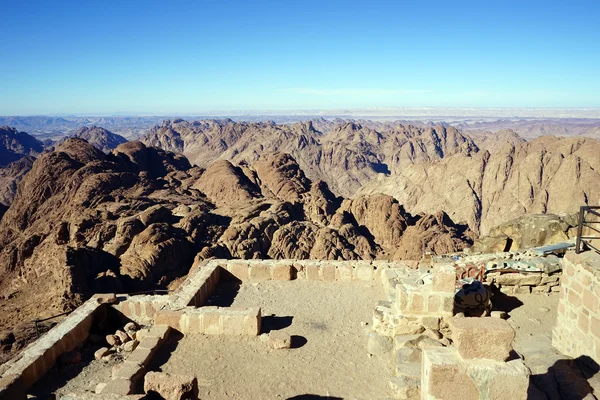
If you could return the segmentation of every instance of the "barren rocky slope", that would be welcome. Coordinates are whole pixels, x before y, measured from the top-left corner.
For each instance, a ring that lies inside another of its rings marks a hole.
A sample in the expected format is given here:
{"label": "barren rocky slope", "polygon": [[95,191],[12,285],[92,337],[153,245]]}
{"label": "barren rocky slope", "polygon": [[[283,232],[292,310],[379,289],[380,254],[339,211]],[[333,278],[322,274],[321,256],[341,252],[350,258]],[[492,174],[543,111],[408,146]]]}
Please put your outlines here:
{"label": "barren rocky slope", "polygon": [[[7,167],[0,168],[0,203],[8,207],[12,202],[16,193],[18,183],[19,183],[31,168],[35,159],[33,156],[26,156],[5,166]],[[0,214],[0,220],[1,218],[1,212]]]}
{"label": "barren rocky slope", "polygon": [[35,138],[24,132],[20,132],[13,128],[6,126],[0,126],[0,167],[3,167],[28,155],[34,156],[43,151],[43,144]]}
{"label": "barren rocky slope", "polygon": [[432,215],[411,215],[394,199],[385,195],[362,196],[351,200],[334,196],[325,183],[310,181],[291,156],[283,153],[267,153],[254,163],[235,166],[226,161],[218,161],[204,170],[191,166],[185,157],[136,142],[125,143],[109,154],[105,154],[81,139],[69,139],[51,152],[43,153],[20,183],[14,200],[0,223],[0,328],[75,307],[94,292],[121,292],[165,287],[174,279],[187,273],[194,257],[358,259],[420,258],[425,249],[440,253],[458,250],[472,241],[471,232],[464,226],[454,224],[443,211]]}
{"label": "barren rocky slope", "polygon": [[89,127],[85,126],[81,127],[71,134],[60,140],[56,145],[63,143],[69,138],[80,138],[85,140],[103,152],[107,153],[114,149],[121,144],[127,142],[127,139],[122,136],[113,133],[103,128],[94,125]]}
{"label": "barren rocky slope", "polygon": [[579,137],[564,138],[542,137],[526,142],[509,129],[492,135],[477,133],[472,137],[448,126],[417,126],[388,123],[333,121],[318,120],[286,125],[271,123],[246,123],[227,120],[184,121],[174,120],[155,127],[142,139],[145,143],[187,155],[192,163],[204,167],[216,159],[252,163],[263,154],[280,150],[292,155],[310,179],[325,181],[334,192],[347,197],[382,192],[393,196],[412,213],[433,213],[443,209],[455,221],[468,224],[472,230],[486,234],[491,227],[526,213],[574,212],[583,204],[597,204],[600,194],[600,140]]}

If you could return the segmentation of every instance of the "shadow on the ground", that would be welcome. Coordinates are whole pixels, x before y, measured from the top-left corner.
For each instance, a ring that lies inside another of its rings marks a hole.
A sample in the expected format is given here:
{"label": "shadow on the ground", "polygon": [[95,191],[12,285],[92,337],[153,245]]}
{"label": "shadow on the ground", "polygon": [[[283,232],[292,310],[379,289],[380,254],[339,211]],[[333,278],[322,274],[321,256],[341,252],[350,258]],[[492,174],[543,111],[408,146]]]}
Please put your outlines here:
{"label": "shadow on the ground", "polygon": [[291,335],[291,343],[290,348],[292,349],[296,349],[301,347],[305,345],[308,341],[304,336],[295,335]]}
{"label": "shadow on the ground", "polygon": [[206,304],[208,306],[230,307],[233,303],[235,298],[240,290],[241,282],[237,281],[225,281],[218,284],[215,289],[212,295],[207,299]]}
{"label": "shadow on the ground", "polygon": [[530,376],[530,384],[527,398],[531,400],[551,399],[582,400],[594,392],[588,381],[591,378],[600,371],[600,366],[592,359],[588,356],[584,355],[574,359],[565,359],[556,361],[545,374],[538,374]]}
{"label": "shadow on the ground", "polygon": [[524,303],[514,296],[510,296],[497,289],[493,291],[493,295],[491,299],[493,311],[503,311],[508,313],[522,306]]}
{"label": "shadow on the ground", "polygon": [[311,394],[303,394],[305,395],[300,395],[289,398],[285,400],[316,400],[320,399],[325,400],[343,400],[343,398],[330,396],[323,396]]}
{"label": "shadow on the ground", "polygon": [[150,371],[161,371],[163,366],[168,362],[173,353],[176,349],[180,341],[184,336],[183,334],[175,330],[171,330],[169,335],[166,340],[159,348],[155,354],[152,358],[151,362],[148,369]]}
{"label": "shadow on the ground", "polygon": [[78,376],[94,359],[94,353],[101,345],[86,344],[81,350],[81,361],[73,364],[63,364],[59,358],[54,366],[39,380],[28,390],[28,395],[32,395],[34,399],[51,399],[55,397],[54,392],[63,387],[71,380]]}
{"label": "shadow on the ground", "polygon": [[273,330],[280,330],[285,328],[291,326],[293,320],[293,316],[277,316],[271,315],[273,316],[266,316],[262,317],[261,322],[261,333],[268,333]]}

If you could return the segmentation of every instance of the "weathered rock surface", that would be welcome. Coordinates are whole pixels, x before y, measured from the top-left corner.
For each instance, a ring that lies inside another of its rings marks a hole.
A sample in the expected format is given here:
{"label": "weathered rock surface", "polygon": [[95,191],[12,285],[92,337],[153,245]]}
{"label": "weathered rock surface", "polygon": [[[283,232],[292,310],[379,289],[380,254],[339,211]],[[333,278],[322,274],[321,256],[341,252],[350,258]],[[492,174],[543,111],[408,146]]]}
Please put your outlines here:
{"label": "weathered rock surface", "polygon": [[527,214],[501,224],[491,229],[488,235],[479,238],[474,242],[473,251],[484,253],[503,251],[517,251],[523,249],[542,246],[565,241],[576,237],[576,228],[578,224],[578,215],[576,213],[559,215],[551,214]]}
{"label": "weathered rock surface", "polygon": [[[8,208],[12,202],[16,193],[18,184],[32,167],[35,158],[31,156],[25,156],[11,163],[4,167],[0,167],[0,203]],[[2,213],[0,211],[0,219]]]}
{"label": "weathered rock surface", "polygon": [[56,143],[57,146],[63,143],[70,138],[78,138],[83,139],[105,153],[107,153],[114,149],[121,144],[127,142],[127,139],[122,136],[113,133],[101,127],[93,126],[83,126],[73,133],[65,137]]}
{"label": "weathered rock surface", "polygon": [[508,129],[495,134],[470,137],[454,128],[442,126],[428,127],[366,121],[357,122],[317,120],[295,124],[251,123],[223,120],[191,121],[173,120],[153,128],[141,139],[146,143],[186,155],[193,164],[206,168],[213,160],[221,159],[252,164],[262,156],[274,152],[286,152],[294,158],[310,180],[326,182],[334,192],[346,197],[367,194],[385,193],[394,197],[411,213],[437,214],[442,209],[456,222],[466,224],[474,231],[487,234],[491,228],[526,213],[575,212],[581,204],[596,204],[600,196],[600,159],[596,156],[600,151],[600,141],[581,137],[540,137],[527,142]]}
{"label": "weathered rock surface", "polygon": [[153,392],[160,395],[164,400],[188,400],[197,399],[198,395],[198,387],[197,378],[193,376],[187,376],[171,374],[160,372],[148,372],[144,378],[144,390],[147,394]]}
{"label": "weathered rock surface", "polygon": [[13,128],[6,126],[0,126],[0,167],[3,167],[20,159],[26,156],[35,156],[43,151],[43,145],[40,141],[24,132],[20,132]]}

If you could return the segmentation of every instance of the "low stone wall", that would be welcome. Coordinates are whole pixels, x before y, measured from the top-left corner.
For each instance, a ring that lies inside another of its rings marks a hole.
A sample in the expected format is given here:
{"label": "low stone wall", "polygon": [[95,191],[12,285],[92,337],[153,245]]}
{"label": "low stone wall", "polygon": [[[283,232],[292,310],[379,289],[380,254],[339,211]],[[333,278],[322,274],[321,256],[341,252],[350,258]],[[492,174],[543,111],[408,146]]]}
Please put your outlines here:
{"label": "low stone wall", "polygon": [[206,300],[213,292],[219,282],[221,267],[216,263],[207,263],[203,262],[196,268],[193,267],[193,271],[171,296],[169,301],[171,308],[179,308],[189,306],[199,307],[205,304]]}
{"label": "low stone wall", "polygon": [[133,296],[123,295],[118,295],[116,303],[112,305],[112,308],[120,312],[127,320],[131,320],[139,324],[144,325],[151,324],[155,317],[156,312],[168,306],[169,304],[169,296],[165,295],[137,295]]}
{"label": "low stone wall", "polygon": [[181,310],[162,310],[157,313],[155,323],[157,325],[166,325],[185,334],[191,333],[213,335],[248,335],[255,336],[260,334],[261,324],[261,312],[260,308],[237,309],[226,307],[207,306],[199,308],[188,307]]}
{"label": "low stone wall", "polygon": [[552,340],[553,346],[561,352],[572,357],[588,356],[600,365],[600,255],[590,251],[579,254],[569,251],[564,258],[564,272],[561,278],[561,289],[556,326],[553,331]]}
{"label": "low stone wall", "polygon": [[496,285],[502,293],[509,294],[535,294],[558,293],[560,290],[560,278],[563,272],[559,271],[554,273],[536,272],[508,272],[499,271],[486,274],[485,282]]}
{"label": "low stone wall", "polygon": [[106,302],[112,302],[116,300],[114,295],[95,295],[39,339],[31,344],[16,358],[4,364],[5,371],[0,379],[0,400],[13,400],[24,399],[26,390],[50,370],[61,355],[73,350],[85,342],[87,338],[97,312]]}
{"label": "low stone wall", "polygon": [[392,268],[407,268],[406,263],[382,261],[369,261],[359,260],[355,261],[301,260],[212,260],[206,265],[211,266],[217,265],[242,282],[255,282],[273,280],[283,280],[302,279],[322,281],[351,281],[355,280],[366,281],[378,279],[382,271]]}

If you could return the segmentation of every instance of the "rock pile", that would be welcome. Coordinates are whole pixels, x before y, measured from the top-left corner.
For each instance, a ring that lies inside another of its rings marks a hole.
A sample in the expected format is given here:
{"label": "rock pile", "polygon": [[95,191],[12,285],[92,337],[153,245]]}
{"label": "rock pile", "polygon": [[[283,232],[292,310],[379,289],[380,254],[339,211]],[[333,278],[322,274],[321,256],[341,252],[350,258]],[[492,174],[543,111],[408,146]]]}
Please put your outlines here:
{"label": "rock pile", "polygon": [[128,322],[123,328],[123,330],[118,330],[113,334],[107,335],[105,339],[109,347],[103,347],[97,350],[94,354],[96,360],[110,361],[118,357],[123,353],[130,353],[136,348],[139,343],[137,336],[138,334],[139,328],[135,322]]}

